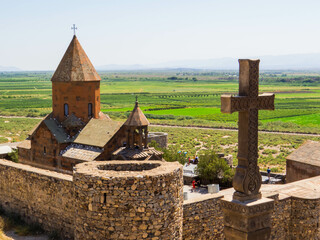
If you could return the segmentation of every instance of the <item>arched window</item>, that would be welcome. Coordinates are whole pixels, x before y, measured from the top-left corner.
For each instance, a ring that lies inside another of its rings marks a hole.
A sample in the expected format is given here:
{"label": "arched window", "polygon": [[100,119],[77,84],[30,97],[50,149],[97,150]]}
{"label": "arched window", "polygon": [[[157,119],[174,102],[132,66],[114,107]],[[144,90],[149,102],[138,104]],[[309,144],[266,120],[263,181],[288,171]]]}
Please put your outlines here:
{"label": "arched window", "polygon": [[46,154],[46,147],[44,145],[43,152],[45,156]]}
{"label": "arched window", "polygon": [[88,103],[88,116],[91,117],[92,117],[92,103]]}
{"label": "arched window", "polygon": [[67,103],[65,103],[64,106],[64,116],[68,116],[69,114],[69,108]]}

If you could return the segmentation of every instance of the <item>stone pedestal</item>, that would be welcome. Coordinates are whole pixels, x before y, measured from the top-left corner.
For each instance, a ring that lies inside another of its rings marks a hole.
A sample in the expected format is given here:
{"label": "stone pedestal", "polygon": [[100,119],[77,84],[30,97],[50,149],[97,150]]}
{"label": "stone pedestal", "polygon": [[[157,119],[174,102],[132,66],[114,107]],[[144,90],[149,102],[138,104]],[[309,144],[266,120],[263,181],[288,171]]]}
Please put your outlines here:
{"label": "stone pedestal", "polygon": [[231,196],[221,199],[221,207],[224,214],[224,230],[225,236],[227,240],[266,240],[270,238],[271,228],[271,215],[274,208],[274,199],[262,198],[257,200],[251,201],[242,202],[235,200],[234,201]]}

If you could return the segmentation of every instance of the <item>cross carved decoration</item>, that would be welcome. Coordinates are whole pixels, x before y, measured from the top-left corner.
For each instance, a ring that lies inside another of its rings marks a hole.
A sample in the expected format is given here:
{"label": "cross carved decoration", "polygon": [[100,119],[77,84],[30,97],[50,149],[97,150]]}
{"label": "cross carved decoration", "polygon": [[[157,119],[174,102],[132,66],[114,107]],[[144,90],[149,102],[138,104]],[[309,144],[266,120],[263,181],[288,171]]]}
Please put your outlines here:
{"label": "cross carved decoration", "polygon": [[239,112],[238,127],[238,164],[235,175],[233,179],[233,186],[236,191],[233,196],[233,200],[246,201],[261,198],[260,188],[261,186],[261,176],[258,165],[258,110],[274,110],[274,101],[275,95],[272,93],[266,93],[259,95],[259,60],[239,59],[239,63],[240,67],[239,72],[239,96],[225,95],[221,95],[221,113],[228,113]]}

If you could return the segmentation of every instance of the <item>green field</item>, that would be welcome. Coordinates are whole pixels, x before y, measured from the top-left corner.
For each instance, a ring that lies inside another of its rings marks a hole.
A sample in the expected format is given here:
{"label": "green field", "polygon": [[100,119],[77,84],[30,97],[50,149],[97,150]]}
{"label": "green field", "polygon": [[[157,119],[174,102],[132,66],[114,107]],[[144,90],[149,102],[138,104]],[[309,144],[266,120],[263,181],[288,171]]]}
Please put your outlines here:
{"label": "green field", "polygon": [[11,142],[15,142],[24,140],[27,136],[29,132],[40,120],[38,119],[18,118],[1,118],[0,116],[0,144],[2,143]]}
{"label": "green field", "polygon": [[[238,114],[221,114],[220,109],[220,95],[226,93],[237,94],[238,88],[237,72],[184,72],[172,71],[170,72],[137,72],[101,73],[101,109],[113,119],[123,122],[127,118],[134,106],[136,96],[138,96],[140,106],[151,123],[156,124],[188,126],[204,126],[222,128],[237,128]],[[260,92],[274,92],[276,95],[274,111],[259,111],[259,129],[265,130],[313,133],[320,133],[320,73],[304,73],[262,72],[260,78]],[[0,73],[0,115],[39,117],[46,116],[51,110],[51,84],[50,80],[52,73]],[[216,131],[208,129],[195,129],[159,127],[151,127],[150,131],[163,131],[169,134],[169,147],[188,152],[187,156],[191,157],[207,149],[213,149],[217,152],[233,155],[235,166],[237,162],[237,132],[231,131]],[[273,172],[285,172],[285,157],[308,139],[320,141],[319,137],[272,134],[260,133],[259,138],[259,165],[263,171],[269,166]],[[40,119],[20,118],[0,118],[0,143],[18,141],[23,140]]]}
{"label": "green field", "polygon": [[[232,154],[234,159],[234,165],[237,165],[237,161],[236,157],[237,153],[237,131],[216,130],[208,129],[176,128],[178,127],[150,127],[150,131],[161,132],[168,132],[168,138],[169,148],[173,147],[184,152],[186,151],[188,156],[192,157],[196,154],[200,155],[205,149],[213,149],[216,153]],[[273,172],[285,172],[285,157],[307,140],[311,140],[320,141],[320,137],[302,136],[295,136],[283,134],[275,134],[259,133],[259,165],[262,170],[264,170],[269,166]],[[28,133],[41,119],[19,118],[0,118],[0,143],[8,142],[8,138],[11,142],[24,140]]]}
{"label": "green field", "polygon": [[[213,149],[216,153],[233,154],[234,165],[237,165],[237,146],[238,136],[237,132],[206,129],[194,129],[163,127],[152,127],[151,131],[168,132],[168,139],[169,147],[177,146],[182,152],[187,152],[187,156],[193,157],[196,154],[200,155],[202,150],[209,149]],[[259,133],[259,166],[262,170],[266,170],[268,166],[271,168],[272,172],[285,172],[286,161],[285,158],[294,150],[307,140],[320,141],[320,137],[298,136],[278,134]]]}
{"label": "green field", "polygon": [[[114,119],[121,120],[126,118],[133,107],[137,95],[141,107],[151,123],[190,126],[203,126],[237,128],[238,113],[228,114],[220,114],[220,95],[226,93],[237,94],[238,88],[238,72],[208,71],[176,71],[140,72],[106,72],[100,73],[102,79],[101,84],[101,110]],[[298,132],[315,133],[320,133],[320,74],[316,72],[269,72],[260,73],[260,92],[272,92],[276,93],[275,111],[259,111],[259,128],[264,130]],[[35,117],[44,116],[51,111],[51,84],[50,79],[53,73],[47,72],[29,72],[25,73],[0,73],[0,116],[26,116]]]}

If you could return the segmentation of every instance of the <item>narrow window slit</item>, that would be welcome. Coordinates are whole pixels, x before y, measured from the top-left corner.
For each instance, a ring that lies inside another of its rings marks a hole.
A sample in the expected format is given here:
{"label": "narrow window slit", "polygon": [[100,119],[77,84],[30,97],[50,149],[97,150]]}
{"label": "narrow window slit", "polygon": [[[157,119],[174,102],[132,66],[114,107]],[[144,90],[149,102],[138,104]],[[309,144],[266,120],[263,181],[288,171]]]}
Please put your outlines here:
{"label": "narrow window slit", "polygon": [[93,114],[92,109],[92,103],[89,103],[88,106],[88,117],[92,117]]}
{"label": "narrow window slit", "polygon": [[67,103],[65,103],[64,106],[64,116],[68,116],[69,114],[69,107]]}
{"label": "narrow window slit", "polygon": [[107,195],[108,194],[104,193],[103,203],[106,204],[107,200]]}

